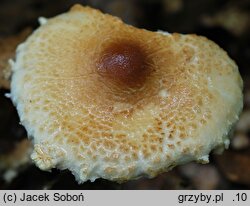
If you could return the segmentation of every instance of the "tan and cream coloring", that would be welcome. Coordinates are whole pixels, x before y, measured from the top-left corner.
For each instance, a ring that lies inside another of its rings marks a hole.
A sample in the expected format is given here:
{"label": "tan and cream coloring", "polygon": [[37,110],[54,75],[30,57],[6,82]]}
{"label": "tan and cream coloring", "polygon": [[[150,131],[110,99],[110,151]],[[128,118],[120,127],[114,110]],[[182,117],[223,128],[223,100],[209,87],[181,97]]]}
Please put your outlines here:
{"label": "tan and cream coloring", "polygon": [[34,150],[31,157],[37,166],[43,170],[49,170],[53,168],[68,169],[73,173],[79,183],[100,178],[121,182],[137,178],[141,176],[153,177],[178,165],[191,161],[196,161],[205,163],[209,161],[208,155],[212,150],[221,151],[229,145],[229,134],[236,122],[242,109],[242,80],[235,62],[228,57],[227,53],[214,43],[206,38],[195,35],[170,34],[166,32],[152,32],[124,24],[120,19],[91,8],[75,5],[68,12],[47,20],[40,18],[41,25],[26,41],[18,46],[15,61],[12,65],[11,98],[17,109],[22,124],[26,129],[34,144]]}

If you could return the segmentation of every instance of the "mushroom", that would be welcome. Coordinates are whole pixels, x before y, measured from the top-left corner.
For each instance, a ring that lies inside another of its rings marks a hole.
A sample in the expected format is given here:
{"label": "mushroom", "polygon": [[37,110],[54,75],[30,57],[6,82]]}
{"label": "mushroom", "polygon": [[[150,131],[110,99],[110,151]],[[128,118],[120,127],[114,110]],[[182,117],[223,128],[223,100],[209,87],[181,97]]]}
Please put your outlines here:
{"label": "mushroom", "polygon": [[191,161],[206,163],[209,161],[209,154],[212,150],[221,151],[229,145],[229,133],[237,120],[242,108],[242,81],[235,63],[226,53],[214,43],[206,38],[195,35],[170,34],[166,32],[152,32],[124,24],[120,19],[91,8],[75,5],[68,12],[47,20],[41,19],[42,25],[22,44],[18,46],[15,62],[12,67],[11,98],[17,108],[20,118],[34,144],[34,150],[31,157],[37,166],[43,170],[49,170],[53,168],[70,169],[79,183],[100,178],[121,182],[137,178],[141,176],[153,177],[178,165]]}

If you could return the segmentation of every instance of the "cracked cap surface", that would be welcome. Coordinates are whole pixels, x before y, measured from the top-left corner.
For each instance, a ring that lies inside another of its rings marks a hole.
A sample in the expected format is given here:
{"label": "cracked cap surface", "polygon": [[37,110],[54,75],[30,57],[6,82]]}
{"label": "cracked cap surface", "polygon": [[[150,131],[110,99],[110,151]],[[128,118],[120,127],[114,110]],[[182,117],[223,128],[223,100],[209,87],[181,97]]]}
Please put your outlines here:
{"label": "cracked cap surface", "polygon": [[70,169],[79,182],[101,178],[121,182],[143,176],[153,177],[178,165],[193,160],[203,162],[208,162],[208,155],[211,150],[227,147],[229,143],[228,134],[235,123],[242,108],[242,81],[236,65],[221,48],[211,41],[203,37],[192,35],[171,34],[144,30],[124,24],[120,19],[91,8],[75,5],[70,11],[45,21],[25,42],[18,47],[15,62],[12,67],[11,98],[17,108],[21,121],[34,141],[34,149],[32,158],[38,167],[44,170],[49,170],[53,168]]}

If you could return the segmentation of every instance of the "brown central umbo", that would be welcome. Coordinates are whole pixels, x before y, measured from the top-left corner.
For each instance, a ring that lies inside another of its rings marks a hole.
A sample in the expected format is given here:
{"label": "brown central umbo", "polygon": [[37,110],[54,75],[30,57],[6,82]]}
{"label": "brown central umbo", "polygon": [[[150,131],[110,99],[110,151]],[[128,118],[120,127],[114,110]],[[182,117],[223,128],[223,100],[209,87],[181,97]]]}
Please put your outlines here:
{"label": "brown central umbo", "polygon": [[97,62],[97,69],[100,74],[109,78],[117,82],[125,84],[128,86],[134,86],[142,83],[142,81],[145,77],[147,68],[147,64],[146,62],[147,58],[145,53],[139,44],[131,42],[125,41],[123,42],[118,42],[109,44],[102,52]]}

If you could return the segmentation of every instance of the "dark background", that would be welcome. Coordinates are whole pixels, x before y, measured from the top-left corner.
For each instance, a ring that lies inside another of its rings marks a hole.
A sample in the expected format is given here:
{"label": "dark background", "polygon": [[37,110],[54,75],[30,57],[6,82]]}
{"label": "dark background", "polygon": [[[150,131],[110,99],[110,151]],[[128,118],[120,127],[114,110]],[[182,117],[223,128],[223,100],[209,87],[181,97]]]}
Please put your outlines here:
{"label": "dark background", "polygon": [[39,16],[52,17],[66,11],[75,3],[79,3],[97,8],[105,12],[118,16],[124,21],[135,26],[153,31],[160,30],[181,33],[194,33],[205,36],[219,44],[236,62],[244,81],[244,111],[239,123],[236,128],[230,148],[220,156],[212,155],[210,164],[200,165],[193,163],[178,167],[151,180],[143,178],[122,184],[115,183],[104,180],[97,180],[93,183],[87,182],[78,186],[70,172],[54,170],[50,173],[41,171],[33,165],[26,159],[15,163],[15,156],[21,157],[16,148],[25,147],[27,143],[25,130],[20,125],[15,109],[9,99],[3,97],[8,90],[0,88],[0,189],[250,189],[250,77],[250,0],[133,0],[91,0],[82,1],[68,0],[0,0],[0,38],[4,39],[19,32],[28,27],[35,29],[38,25],[37,19]]}

